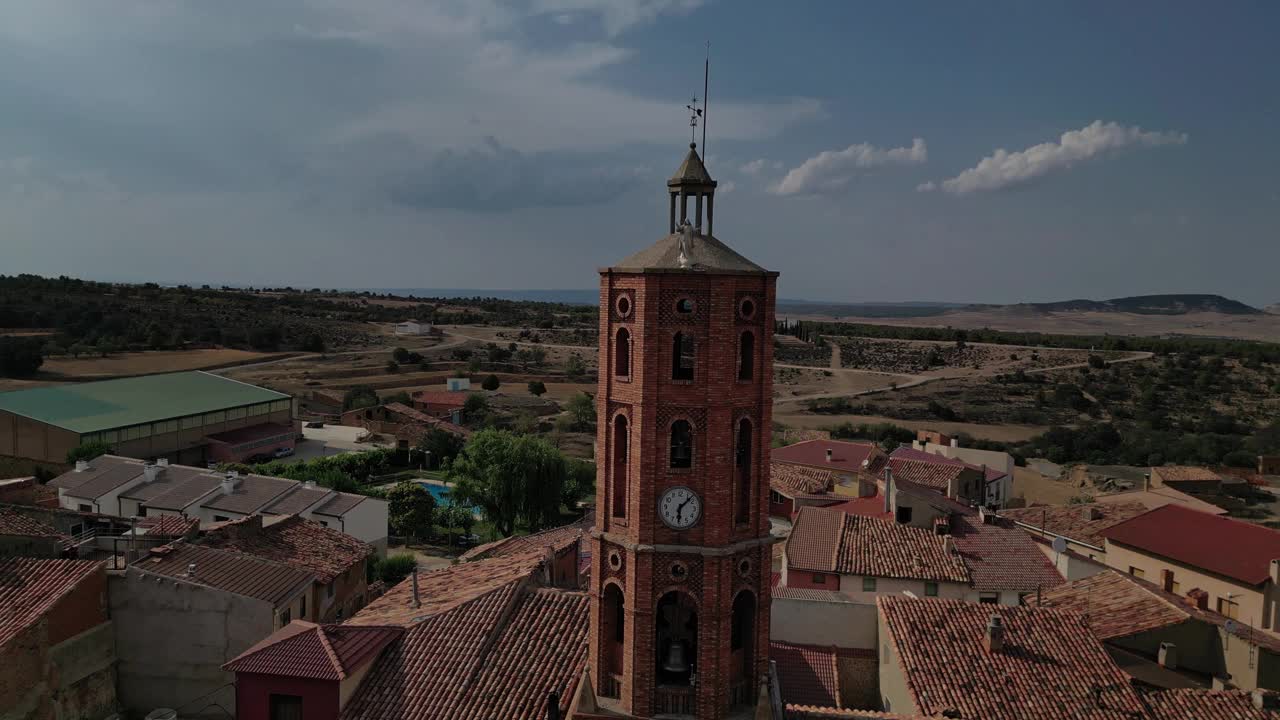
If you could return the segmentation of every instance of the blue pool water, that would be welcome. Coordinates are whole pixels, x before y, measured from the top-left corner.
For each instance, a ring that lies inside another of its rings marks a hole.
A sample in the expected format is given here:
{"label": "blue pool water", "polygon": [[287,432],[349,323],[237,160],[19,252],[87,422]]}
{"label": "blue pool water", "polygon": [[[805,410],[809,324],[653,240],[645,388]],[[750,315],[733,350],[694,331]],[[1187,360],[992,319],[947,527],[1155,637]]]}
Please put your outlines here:
{"label": "blue pool water", "polygon": [[438,507],[443,507],[448,506],[453,504],[449,497],[449,488],[436,484],[422,482],[420,483],[435,499]]}

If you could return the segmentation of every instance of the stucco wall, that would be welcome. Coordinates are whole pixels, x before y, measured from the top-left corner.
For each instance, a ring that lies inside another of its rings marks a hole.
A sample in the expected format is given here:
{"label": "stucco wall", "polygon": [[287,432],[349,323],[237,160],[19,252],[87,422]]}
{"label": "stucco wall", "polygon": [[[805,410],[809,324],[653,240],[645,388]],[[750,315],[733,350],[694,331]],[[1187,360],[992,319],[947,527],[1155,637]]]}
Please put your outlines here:
{"label": "stucco wall", "polygon": [[130,710],[145,713],[157,707],[182,708],[183,718],[227,717],[221,709],[234,710],[233,674],[222,671],[220,666],[274,631],[274,610],[268,603],[192,584],[131,570],[111,577],[111,612],[115,625],[120,703]]}
{"label": "stucco wall", "polygon": [[[921,580],[886,578],[876,578],[876,591],[863,592],[863,576],[849,575],[842,575],[840,584],[841,592],[859,602],[873,604],[878,595],[902,595],[906,592],[910,592],[920,599],[925,597],[925,581]],[[938,582],[938,597],[946,599],[966,599],[972,591],[970,587],[960,583]],[[975,601],[977,596],[975,592],[973,598]]]}
{"label": "stucco wall", "polygon": [[[366,498],[341,517],[338,529],[376,547],[380,556],[385,555],[388,535],[388,505],[386,501],[374,498]],[[332,528],[332,518],[322,518],[330,521]]]}
{"label": "stucco wall", "polygon": [[241,673],[236,675],[236,716],[238,720],[270,720],[270,695],[275,694],[292,695],[302,698],[302,717],[308,720],[336,720],[339,712],[339,683],[335,681],[324,681],[300,678],[249,673]]}
{"label": "stucco wall", "polygon": [[905,715],[917,715],[917,709],[908,689],[905,675],[902,670],[898,654],[892,646],[883,618],[878,616],[877,622],[879,643],[879,686],[882,710]]}
{"label": "stucco wall", "polygon": [[811,645],[875,650],[877,646],[877,613],[875,604],[851,602],[817,601],[773,597],[771,608],[771,640]]}

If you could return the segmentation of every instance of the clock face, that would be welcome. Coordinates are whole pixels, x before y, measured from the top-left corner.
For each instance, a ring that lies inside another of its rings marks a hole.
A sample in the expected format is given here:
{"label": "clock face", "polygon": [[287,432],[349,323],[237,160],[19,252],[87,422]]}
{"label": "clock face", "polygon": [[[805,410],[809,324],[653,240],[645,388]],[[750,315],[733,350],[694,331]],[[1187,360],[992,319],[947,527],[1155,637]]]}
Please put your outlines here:
{"label": "clock face", "polygon": [[700,517],[702,508],[700,499],[694,491],[686,487],[681,486],[669,489],[662,494],[659,503],[659,514],[664,523],[674,529],[681,530],[686,529],[694,525]]}

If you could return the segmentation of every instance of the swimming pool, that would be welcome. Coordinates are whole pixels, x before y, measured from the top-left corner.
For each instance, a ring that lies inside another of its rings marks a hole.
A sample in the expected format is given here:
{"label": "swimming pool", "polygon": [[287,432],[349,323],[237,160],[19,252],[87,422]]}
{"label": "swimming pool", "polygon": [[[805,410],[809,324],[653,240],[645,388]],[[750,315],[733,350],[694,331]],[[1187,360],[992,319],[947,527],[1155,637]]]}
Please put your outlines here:
{"label": "swimming pool", "polygon": [[427,490],[436,500],[437,506],[442,507],[449,506],[453,504],[449,497],[449,488],[438,484],[423,482],[418,483]]}

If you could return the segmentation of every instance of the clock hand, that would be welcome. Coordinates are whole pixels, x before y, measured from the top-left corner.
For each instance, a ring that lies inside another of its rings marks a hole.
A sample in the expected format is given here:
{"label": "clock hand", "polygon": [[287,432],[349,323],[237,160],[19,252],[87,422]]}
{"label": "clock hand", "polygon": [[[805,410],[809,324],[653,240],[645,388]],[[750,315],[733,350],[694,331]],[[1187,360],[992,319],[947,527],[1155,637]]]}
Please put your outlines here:
{"label": "clock hand", "polygon": [[682,520],[683,511],[684,507],[694,498],[691,496],[688,498],[677,507],[677,520],[678,522]]}

